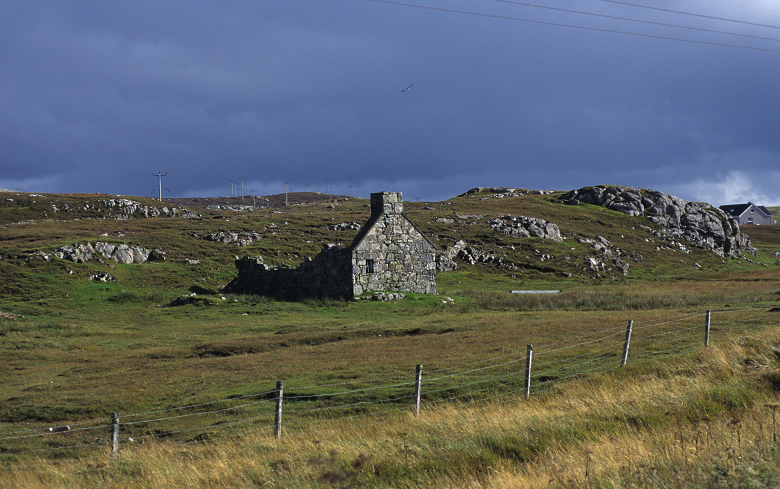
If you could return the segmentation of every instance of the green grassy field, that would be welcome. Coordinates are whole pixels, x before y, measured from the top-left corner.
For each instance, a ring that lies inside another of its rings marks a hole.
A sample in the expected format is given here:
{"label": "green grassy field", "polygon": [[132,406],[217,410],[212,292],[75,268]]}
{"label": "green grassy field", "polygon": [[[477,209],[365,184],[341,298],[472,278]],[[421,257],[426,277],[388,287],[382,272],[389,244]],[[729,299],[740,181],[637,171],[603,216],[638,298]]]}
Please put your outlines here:
{"label": "green grassy field", "polygon": [[[262,255],[266,263],[295,265],[330,242],[349,245],[356,231],[329,231],[328,225],[368,219],[367,200],[310,196],[291,206],[239,212],[193,207],[199,218],[103,219],[97,209],[102,196],[2,194],[0,210],[0,311],[8,314],[0,322],[0,483],[4,487],[190,486],[195,487],[329,487],[538,487],[538,482],[565,487],[666,487],[682,475],[690,482],[716,458],[730,477],[749,477],[737,470],[736,431],[750,424],[751,461],[767,482],[779,479],[772,444],[766,444],[778,384],[778,312],[768,312],[780,302],[780,227],[750,227],[752,241],[760,253],[751,261],[721,258],[699,249],[689,253],[657,249],[642,221],[594,206],[564,206],[552,195],[483,200],[485,194],[467,195],[436,203],[405,202],[406,214],[441,250],[460,239],[521,265],[511,270],[484,264],[462,265],[458,271],[437,274],[438,296],[410,294],[401,302],[349,301],[284,302],[264,297],[223,295],[220,290],[235,276],[234,256]],[[166,260],[127,265],[95,261],[80,263],[42,257],[59,247],[98,240],[159,249]],[[577,264],[590,250],[572,237],[603,237],[643,258],[632,263],[627,276],[608,271],[596,275]],[[567,238],[562,244],[535,238],[508,238],[491,231],[486,222],[500,214],[526,215],[554,221]],[[200,237],[217,231],[258,232],[262,239],[246,248],[211,242]],[[285,384],[284,437],[272,438],[276,381]],[[117,457],[108,456],[108,418],[120,412],[122,449]],[[417,420],[410,415],[416,365],[423,365],[422,412]],[[531,344],[535,354],[530,400],[523,400],[526,346]],[[627,367],[619,368],[627,322],[635,324]],[[701,416],[708,416],[718,431],[705,452]],[[704,310],[712,310],[712,347],[703,350]],[[560,294],[538,295],[509,294],[516,289],[561,289]],[[109,272],[117,281],[104,283],[88,279],[98,272]],[[52,216],[51,204],[81,209]],[[664,454],[655,449],[671,439],[682,440]],[[635,460],[617,457],[618,446],[634,451]],[[42,431],[71,424],[66,434]],[[445,224],[437,218],[465,215]],[[695,435],[701,444],[690,456]]]}

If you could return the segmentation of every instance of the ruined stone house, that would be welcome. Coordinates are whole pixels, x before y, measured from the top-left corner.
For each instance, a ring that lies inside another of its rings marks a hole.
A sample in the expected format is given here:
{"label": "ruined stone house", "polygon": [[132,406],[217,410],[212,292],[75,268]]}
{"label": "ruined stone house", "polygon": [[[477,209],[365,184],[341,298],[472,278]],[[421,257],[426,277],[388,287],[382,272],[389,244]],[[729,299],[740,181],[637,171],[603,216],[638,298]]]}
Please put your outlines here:
{"label": "ruined stone house", "polygon": [[346,248],[327,246],[314,259],[308,259],[297,268],[273,267],[263,264],[260,258],[244,257],[236,261],[238,276],[225,288],[226,292],[277,296],[285,298],[323,297],[338,298],[349,298],[371,291],[397,291],[436,294],[435,275],[436,271],[435,247],[403,213],[402,194],[393,192],[371,193],[371,217],[358,233],[350,246]]}

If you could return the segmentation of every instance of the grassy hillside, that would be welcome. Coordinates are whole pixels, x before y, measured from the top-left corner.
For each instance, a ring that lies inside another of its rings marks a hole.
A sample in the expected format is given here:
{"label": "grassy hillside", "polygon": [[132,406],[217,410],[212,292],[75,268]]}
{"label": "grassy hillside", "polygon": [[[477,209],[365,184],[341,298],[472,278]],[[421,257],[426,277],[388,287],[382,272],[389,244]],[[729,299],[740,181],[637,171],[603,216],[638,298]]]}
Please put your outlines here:
{"label": "grassy hillside", "polygon": [[[358,480],[348,467],[362,454],[372,457],[372,477],[360,471],[364,485],[380,487],[436,486],[438,473],[444,486],[513,486],[514,462],[541,465],[568,452],[584,462],[583,449],[617,436],[624,444],[650,433],[661,438],[679,428],[659,411],[681,404],[672,400],[636,407],[630,416],[609,414],[589,406],[590,391],[559,381],[593,379],[600,391],[671,377],[684,372],[682,384],[705,383],[714,394],[695,394],[688,410],[684,439],[692,436],[698,411],[724,423],[773,403],[777,314],[768,312],[779,300],[780,232],[773,226],[750,227],[751,237],[760,254],[754,259],[724,259],[703,250],[681,251],[657,241],[652,223],[599,207],[563,205],[556,194],[503,198],[484,192],[469,193],[439,203],[404,202],[406,214],[442,251],[459,240],[504,259],[503,265],[459,263],[460,270],[437,274],[438,296],[410,294],[401,302],[347,301],[283,302],[264,297],[223,295],[220,290],[235,276],[234,257],[261,255],[268,264],[296,265],[328,243],[348,245],[358,231],[329,229],[334,224],[367,221],[369,201],[307,193],[273,196],[256,201],[263,209],[228,210],[251,204],[251,198],[179,200],[161,204],[181,210],[174,217],[115,219],[116,210],[102,203],[113,196],[0,193],[0,377],[0,467],[0,483],[17,480],[31,486],[161,485],[310,487],[327,470],[345,470],[342,487]],[[524,356],[530,343],[541,357],[536,386],[546,386],[537,413],[519,424],[494,420],[481,437],[467,429],[459,434],[444,418],[475,419],[498,398],[505,420],[521,416]],[[155,261],[121,265],[105,258],[78,264],[52,256],[59,246],[101,241],[157,249]],[[556,223],[566,239],[559,243],[538,238],[510,238],[492,230],[488,221],[507,214],[537,217]],[[594,252],[581,238],[610,240],[630,264],[627,276],[614,268],[592,271],[583,260]],[[276,381],[284,380],[293,411],[284,430],[294,439],[282,445],[268,437]],[[715,310],[713,337],[717,345],[738,344],[757,352],[722,360],[701,352],[703,313]],[[413,432],[407,427],[409,386],[417,364],[425,365],[424,420]],[[105,457],[106,421],[113,411],[138,424],[122,424],[123,454],[118,460]],[[175,460],[199,460],[183,466],[210,465],[225,454],[239,464],[188,480]],[[601,420],[581,435],[579,421],[567,420],[550,406],[574,395],[585,420]],[[259,233],[260,239],[245,247],[206,240],[203,236],[220,232]],[[617,373],[627,321],[637,323],[629,369]],[[544,431],[545,444],[508,434],[529,427]],[[40,478],[36,463],[48,472],[56,460],[75,460],[51,478]],[[83,426],[86,430],[42,437],[43,429],[65,425]],[[561,293],[541,296],[508,293],[518,289],[560,289]],[[311,426],[327,418],[343,428],[323,433]],[[437,429],[454,433],[432,450]],[[741,364],[749,359],[762,367],[743,376]],[[141,205],[160,208],[161,202],[133,197]],[[125,437],[147,440],[143,447],[126,445]],[[164,465],[144,463],[147,449]],[[110,274],[116,281],[89,280],[100,272]],[[548,476],[565,485],[567,474]],[[691,361],[708,363],[711,367],[695,369]],[[491,479],[487,466],[503,471]],[[185,444],[208,441],[199,449]],[[548,415],[562,424],[545,424]]]}
{"label": "grassy hillside", "polygon": [[780,206],[770,206],[766,208],[773,214],[773,224],[776,224],[780,222]]}

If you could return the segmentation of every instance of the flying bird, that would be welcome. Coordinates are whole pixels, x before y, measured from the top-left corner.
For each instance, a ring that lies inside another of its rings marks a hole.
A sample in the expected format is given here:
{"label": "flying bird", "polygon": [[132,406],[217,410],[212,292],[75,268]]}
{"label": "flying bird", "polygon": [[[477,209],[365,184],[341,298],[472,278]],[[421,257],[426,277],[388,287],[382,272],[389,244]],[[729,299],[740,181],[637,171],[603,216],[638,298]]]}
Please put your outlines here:
{"label": "flying bird", "polygon": [[401,91],[402,93],[408,91],[413,85],[412,83],[410,86],[406,88]]}

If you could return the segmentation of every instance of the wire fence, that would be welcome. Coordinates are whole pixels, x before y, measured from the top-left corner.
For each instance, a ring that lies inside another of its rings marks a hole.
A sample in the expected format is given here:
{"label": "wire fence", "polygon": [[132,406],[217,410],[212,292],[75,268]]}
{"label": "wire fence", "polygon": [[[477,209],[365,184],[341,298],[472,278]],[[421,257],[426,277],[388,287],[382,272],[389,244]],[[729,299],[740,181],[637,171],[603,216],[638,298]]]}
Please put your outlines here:
{"label": "wire fence", "polygon": [[614,370],[638,360],[651,361],[706,346],[709,342],[711,315],[740,313],[741,309],[706,311],[614,326],[556,342],[471,362],[426,372],[421,365],[414,366],[406,376],[356,380],[340,383],[294,386],[285,389],[282,381],[276,381],[276,387],[237,397],[135,413],[113,413],[111,417],[0,433],[0,469],[14,468],[36,456],[43,464],[117,454],[122,446],[154,439],[179,444],[199,443],[252,433],[266,433],[277,438],[284,436],[311,436],[338,428],[342,431],[363,428],[395,416],[417,415],[437,405],[455,403],[464,405],[489,402],[511,402],[532,396],[545,395],[566,383],[585,379]]}

